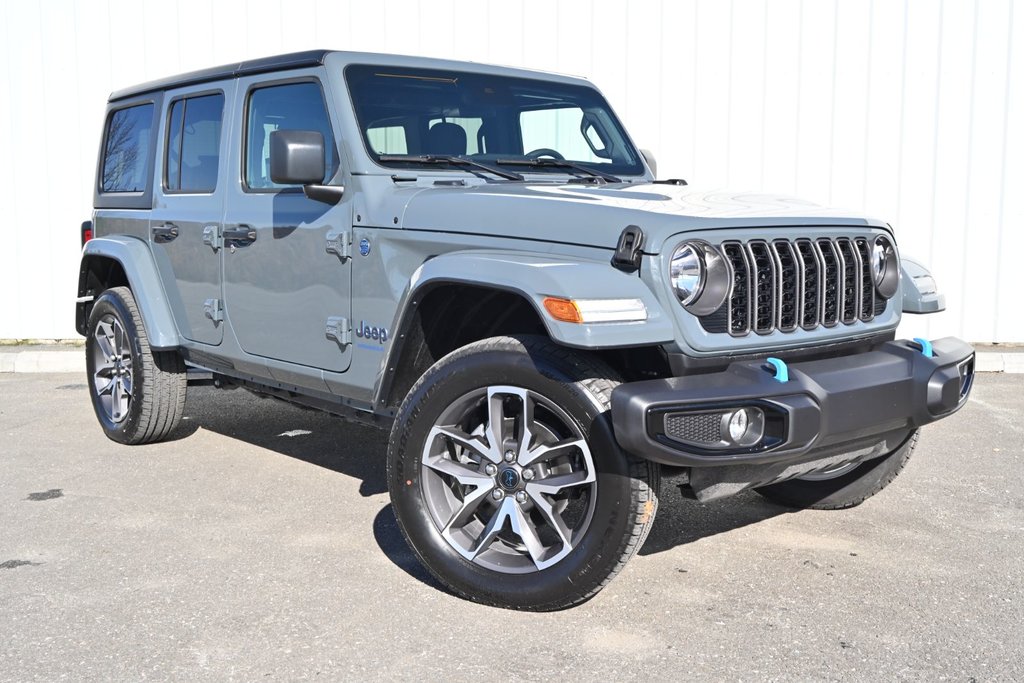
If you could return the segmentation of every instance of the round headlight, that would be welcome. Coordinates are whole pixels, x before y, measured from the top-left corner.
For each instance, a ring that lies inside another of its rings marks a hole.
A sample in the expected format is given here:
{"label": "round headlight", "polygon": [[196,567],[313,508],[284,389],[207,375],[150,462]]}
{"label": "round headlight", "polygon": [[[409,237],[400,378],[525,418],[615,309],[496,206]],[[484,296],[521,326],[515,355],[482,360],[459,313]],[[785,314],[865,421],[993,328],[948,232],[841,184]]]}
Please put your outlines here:
{"label": "round headlight", "polygon": [[697,245],[686,243],[676,249],[671,261],[671,281],[673,289],[677,297],[684,306],[693,303],[700,295],[704,286],[706,274],[706,269],[702,250],[698,250]]}
{"label": "round headlight", "polygon": [[709,243],[701,240],[692,240],[680,244],[673,253],[670,268],[670,278],[673,291],[686,310],[697,316],[705,316],[715,312],[722,306],[729,294],[732,282],[732,274],[725,259],[719,251]]}
{"label": "round headlight", "polygon": [[892,297],[897,291],[899,280],[899,266],[895,248],[891,241],[886,236],[878,236],[873,243],[871,259],[871,269],[873,282],[879,294],[887,299]]}

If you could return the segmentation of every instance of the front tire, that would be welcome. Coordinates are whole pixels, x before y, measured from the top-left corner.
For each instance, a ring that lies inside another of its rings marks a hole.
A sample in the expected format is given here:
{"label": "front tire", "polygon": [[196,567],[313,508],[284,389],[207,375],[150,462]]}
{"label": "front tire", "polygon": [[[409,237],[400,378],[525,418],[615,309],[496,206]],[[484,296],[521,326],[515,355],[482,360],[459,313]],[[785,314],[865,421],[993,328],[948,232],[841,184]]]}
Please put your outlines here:
{"label": "front tire", "polygon": [[107,437],[116,442],[127,444],[142,444],[164,440],[178,426],[184,411],[187,378],[183,361],[176,351],[153,351],[150,347],[141,316],[131,290],[125,287],[107,289],[94,303],[89,318],[86,340],[86,362],[90,395],[97,418]]}
{"label": "front tire", "polygon": [[879,492],[895,479],[909,459],[918,441],[919,430],[913,430],[897,449],[888,454],[856,465],[851,468],[841,467],[834,471],[786,481],[755,489],[760,494],[773,502],[790,507],[801,509],[833,510],[850,508],[858,505]]}
{"label": "front tire", "polygon": [[547,611],[573,606],[596,594],[640,548],[650,529],[657,508],[658,466],[623,453],[613,438],[609,414],[610,394],[619,381],[613,370],[598,359],[554,345],[544,337],[489,338],[456,350],[431,367],[411,390],[401,407],[389,441],[387,478],[395,515],[404,537],[427,569],[454,592],[476,602],[512,609]]}

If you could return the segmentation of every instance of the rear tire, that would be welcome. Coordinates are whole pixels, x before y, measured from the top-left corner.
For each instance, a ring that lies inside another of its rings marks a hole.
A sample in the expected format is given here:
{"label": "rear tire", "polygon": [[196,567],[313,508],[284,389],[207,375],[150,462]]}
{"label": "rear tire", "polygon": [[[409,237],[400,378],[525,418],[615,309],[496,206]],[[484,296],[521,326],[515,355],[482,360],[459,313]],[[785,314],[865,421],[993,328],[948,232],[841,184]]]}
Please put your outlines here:
{"label": "rear tire", "polygon": [[95,302],[89,317],[86,340],[87,379],[96,416],[107,437],[116,442],[127,444],[142,444],[164,440],[178,426],[184,411],[187,381],[184,363],[177,351],[153,351],[150,347],[143,322],[131,290],[125,287],[107,289]]}
{"label": "rear tire", "polygon": [[557,346],[544,337],[495,337],[470,344],[441,359],[424,374],[405,398],[393,428],[388,451],[387,476],[394,513],[404,537],[426,568],[456,594],[483,604],[519,610],[549,611],[571,607],[593,596],[616,575],[643,544],[656,514],[659,467],[624,453],[613,439],[609,411],[610,394],[619,381],[614,371],[597,358]]}
{"label": "rear tire", "polygon": [[918,441],[919,430],[914,430],[899,447],[887,455],[864,462],[847,471],[842,468],[834,478],[823,478],[819,475],[812,479],[794,479],[755,489],[760,494],[773,502],[790,507],[801,509],[833,510],[850,508],[858,505],[885,488],[902,470],[909,459]]}

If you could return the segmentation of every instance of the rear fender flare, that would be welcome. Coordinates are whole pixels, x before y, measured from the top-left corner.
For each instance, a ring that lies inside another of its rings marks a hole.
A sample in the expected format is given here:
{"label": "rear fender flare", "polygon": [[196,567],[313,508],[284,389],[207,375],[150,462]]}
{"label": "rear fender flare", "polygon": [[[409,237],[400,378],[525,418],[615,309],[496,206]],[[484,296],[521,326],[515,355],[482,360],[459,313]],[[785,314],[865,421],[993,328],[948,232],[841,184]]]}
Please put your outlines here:
{"label": "rear fender flare", "polygon": [[[97,260],[108,259],[119,264],[126,276],[142,317],[151,348],[158,349],[172,349],[180,346],[180,336],[157,269],[148,245],[141,240],[128,236],[112,236],[93,239],[87,242],[83,249],[78,290],[79,306],[83,307],[89,303],[86,297],[100,293],[88,291],[88,275]],[[79,321],[79,332],[84,334],[84,322]]]}

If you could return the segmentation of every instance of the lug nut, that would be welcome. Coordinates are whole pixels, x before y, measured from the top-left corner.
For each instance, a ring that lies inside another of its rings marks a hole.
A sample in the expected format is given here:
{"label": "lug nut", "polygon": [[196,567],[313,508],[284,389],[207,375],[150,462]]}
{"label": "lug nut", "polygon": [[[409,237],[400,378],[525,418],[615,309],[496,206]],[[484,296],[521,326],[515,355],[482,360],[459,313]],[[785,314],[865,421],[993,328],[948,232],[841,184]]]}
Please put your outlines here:
{"label": "lug nut", "polygon": [[500,489],[494,489],[491,493],[491,497],[495,500],[500,500],[505,496],[504,492]]}
{"label": "lug nut", "polygon": [[527,495],[525,491],[518,491],[515,495],[515,500],[521,504],[527,502]]}
{"label": "lug nut", "polygon": [[488,463],[485,467],[486,474],[490,476],[494,476],[497,472],[497,466],[492,463]]}
{"label": "lug nut", "polygon": [[533,479],[535,475],[534,471],[528,467],[527,469],[523,470],[522,474],[522,478],[527,481],[529,481]]}
{"label": "lug nut", "polygon": [[513,462],[516,458],[515,452],[510,449],[505,451],[504,456],[504,460],[509,463]]}

